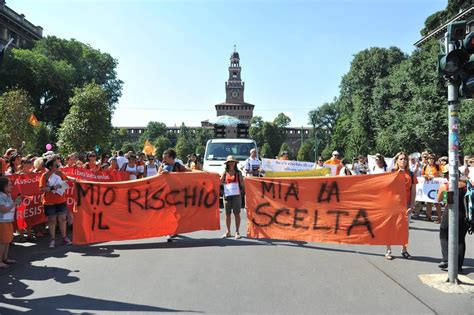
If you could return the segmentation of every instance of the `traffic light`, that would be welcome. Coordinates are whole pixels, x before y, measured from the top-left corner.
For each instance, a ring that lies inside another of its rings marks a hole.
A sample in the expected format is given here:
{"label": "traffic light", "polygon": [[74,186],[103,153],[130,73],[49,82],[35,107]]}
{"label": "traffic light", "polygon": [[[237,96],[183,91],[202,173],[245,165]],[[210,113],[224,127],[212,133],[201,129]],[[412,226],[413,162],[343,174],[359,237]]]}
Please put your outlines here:
{"label": "traffic light", "polygon": [[237,138],[248,138],[249,134],[249,126],[246,124],[237,124]]}
{"label": "traffic light", "polygon": [[447,54],[443,54],[439,55],[438,71],[440,75],[444,75],[455,81],[460,82],[459,95],[460,97],[469,98],[474,98],[474,32],[466,33],[466,21],[458,21],[448,25],[447,31],[448,35],[448,43],[453,45],[454,49]]}
{"label": "traffic light", "polygon": [[469,59],[464,65],[462,69],[461,80],[460,92],[460,96],[466,98],[474,98],[474,32],[470,32],[466,37],[463,42],[463,47],[469,55]]}
{"label": "traffic light", "polygon": [[448,25],[447,29],[448,37],[448,43],[454,44],[455,49],[447,54],[443,54],[439,55],[438,72],[445,75],[450,77],[460,74],[464,65],[469,59],[469,55],[466,50],[462,46],[462,40],[464,39],[466,31],[466,21],[457,21],[459,22],[454,22]]}
{"label": "traffic light", "polygon": [[224,125],[220,125],[216,124],[214,126],[214,130],[215,138],[226,138],[226,127]]}

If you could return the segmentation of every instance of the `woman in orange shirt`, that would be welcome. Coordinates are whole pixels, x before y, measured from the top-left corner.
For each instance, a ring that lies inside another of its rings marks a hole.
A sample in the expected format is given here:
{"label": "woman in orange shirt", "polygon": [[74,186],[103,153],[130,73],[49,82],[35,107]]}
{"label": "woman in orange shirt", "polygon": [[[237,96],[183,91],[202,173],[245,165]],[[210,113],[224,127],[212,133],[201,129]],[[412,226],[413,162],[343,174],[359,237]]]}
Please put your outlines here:
{"label": "woman in orange shirt", "polygon": [[100,168],[98,164],[97,163],[97,156],[94,152],[90,151],[92,152],[88,152],[86,156],[87,162],[82,166],[85,168],[91,170],[99,170]]}
{"label": "woman in orange shirt", "polygon": [[[409,170],[408,165],[408,155],[404,152],[398,152],[394,158],[395,165],[393,171],[403,172],[404,177],[405,181],[406,195],[406,202],[407,208],[406,213],[408,216],[408,223],[410,220],[410,214],[413,212],[416,193],[416,188],[417,180],[413,173]],[[404,244],[402,248],[401,255],[406,259],[411,259],[412,257],[407,250],[408,244]],[[385,258],[390,260],[393,259],[390,245],[387,245],[387,250]]]}
{"label": "woman in orange shirt", "polygon": [[[435,157],[432,153],[428,157],[428,165],[426,165],[422,168],[422,172],[421,175],[427,180],[431,180],[434,178],[439,176],[439,169],[438,165],[435,164]],[[432,209],[433,203],[427,201],[426,206],[426,219],[429,221],[433,220],[432,219]],[[438,203],[436,203],[435,206],[437,214],[437,220],[433,221],[437,224],[440,224],[441,214],[441,205]]]}
{"label": "woman in orange shirt", "polygon": [[70,245],[72,244],[71,240],[67,237],[66,232],[67,216],[66,195],[64,189],[67,178],[63,173],[59,171],[59,167],[55,157],[51,157],[46,161],[45,166],[48,170],[47,172],[43,173],[40,179],[39,184],[40,191],[44,193],[43,198],[44,213],[48,218],[48,225],[51,239],[49,244],[49,248],[55,248],[56,226],[58,223],[64,245]]}

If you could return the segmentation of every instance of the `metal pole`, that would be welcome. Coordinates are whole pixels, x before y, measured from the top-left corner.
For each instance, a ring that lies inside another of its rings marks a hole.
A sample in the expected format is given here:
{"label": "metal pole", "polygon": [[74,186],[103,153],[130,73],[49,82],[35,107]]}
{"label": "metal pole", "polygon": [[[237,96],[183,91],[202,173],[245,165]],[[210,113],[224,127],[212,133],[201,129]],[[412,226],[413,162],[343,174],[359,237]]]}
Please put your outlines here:
{"label": "metal pole", "polygon": [[315,145],[314,152],[315,150],[315,162],[317,162],[318,156],[318,143],[316,131],[314,128]]}
{"label": "metal pole", "polygon": [[[460,107],[458,99],[459,84],[455,77],[448,79],[448,103],[449,135],[448,139],[449,153],[449,195],[453,196],[452,201],[448,203],[449,210],[448,257],[448,277],[447,281],[451,283],[458,283],[458,231],[459,227],[458,223],[459,219],[459,200],[458,179],[459,141],[459,135],[458,133],[460,121],[459,116],[459,109]],[[446,32],[445,38],[447,49],[447,53],[451,52],[454,48],[453,44],[448,42],[448,36]]]}

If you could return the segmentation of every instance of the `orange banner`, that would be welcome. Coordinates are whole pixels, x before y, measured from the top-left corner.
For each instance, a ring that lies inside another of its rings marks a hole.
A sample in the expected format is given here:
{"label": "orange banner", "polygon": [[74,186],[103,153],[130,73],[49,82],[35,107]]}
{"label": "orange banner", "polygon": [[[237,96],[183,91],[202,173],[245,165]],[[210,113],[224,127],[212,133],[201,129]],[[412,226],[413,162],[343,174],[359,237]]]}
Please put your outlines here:
{"label": "orange banner", "polygon": [[406,213],[405,182],[402,173],[390,173],[377,175],[336,177],[292,178],[255,178],[249,177],[245,179],[246,201],[248,208],[248,237],[317,242],[382,245],[400,245],[408,243],[408,219]]}
{"label": "orange banner", "polygon": [[172,173],[126,182],[108,183],[88,182],[78,181],[75,186],[76,196],[76,208],[74,214],[74,244],[84,244],[109,241],[126,240],[164,236],[201,230],[220,230],[219,209],[219,179],[218,174],[198,172],[188,172],[186,173]]}

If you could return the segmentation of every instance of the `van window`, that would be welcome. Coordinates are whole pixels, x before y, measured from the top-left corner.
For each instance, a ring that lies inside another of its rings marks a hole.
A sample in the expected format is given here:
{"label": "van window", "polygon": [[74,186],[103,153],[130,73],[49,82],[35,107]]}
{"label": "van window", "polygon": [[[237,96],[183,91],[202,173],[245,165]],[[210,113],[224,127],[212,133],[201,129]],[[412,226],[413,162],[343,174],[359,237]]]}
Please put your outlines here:
{"label": "van window", "polygon": [[205,159],[210,160],[225,160],[228,155],[233,155],[239,161],[243,161],[247,159],[250,154],[250,150],[256,146],[251,143],[209,143],[207,148],[206,153]]}

